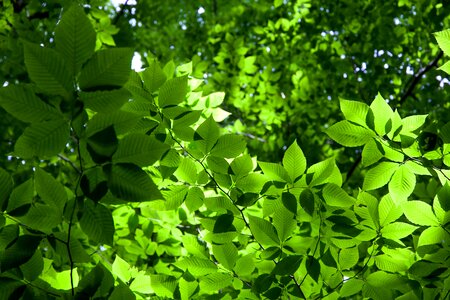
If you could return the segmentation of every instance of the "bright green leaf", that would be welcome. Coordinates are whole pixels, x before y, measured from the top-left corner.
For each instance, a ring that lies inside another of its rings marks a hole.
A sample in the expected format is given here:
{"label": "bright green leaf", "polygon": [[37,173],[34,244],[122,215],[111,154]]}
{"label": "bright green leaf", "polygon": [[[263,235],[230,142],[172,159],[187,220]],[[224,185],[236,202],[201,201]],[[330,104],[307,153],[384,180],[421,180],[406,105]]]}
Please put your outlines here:
{"label": "bright green leaf", "polygon": [[352,123],[346,120],[337,123],[328,128],[326,132],[333,140],[342,145],[348,147],[354,147],[361,146],[365,144],[371,140],[374,135],[372,131],[366,128]]}
{"label": "bright green leaf", "polygon": [[351,121],[359,125],[366,127],[366,120],[367,114],[369,111],[369,106],[363,102],[346,100],[344,99],[340,99],[340,107],[346,119],[346,120]]}
{"label": "bright green leaf", "polygon": [[409,221],[415,224],[423,226],[439,226],[439,222],[437,218],[434,214],[430,205],[422,201],[408,201],[402,204],[405,215]]}
{"label": "bright green leaf", "polygon": [[286,151],[283,157],[283,165],[287,172],[291,180],[291,182],[295,182],[298,178],[300,176],[305,172],[306,168],[306,159],[302,151],[298,145],[296,139]]}
{"label": "bright green leaf", "polygon": [[253,216],[248,216],[249,220],[250,228],[253,235],[258,242],[264,246],[277,246],[280,242],[275,229],[271,223],[261,218]]}
{"label": "bright green leaf", "polygon": [[390,181],[393,174],[398,167],[398,163],[388,162],[382,162],[368,170],[365,176],[363,184],[363,190],[367,191],[377,189],[384,186]]}

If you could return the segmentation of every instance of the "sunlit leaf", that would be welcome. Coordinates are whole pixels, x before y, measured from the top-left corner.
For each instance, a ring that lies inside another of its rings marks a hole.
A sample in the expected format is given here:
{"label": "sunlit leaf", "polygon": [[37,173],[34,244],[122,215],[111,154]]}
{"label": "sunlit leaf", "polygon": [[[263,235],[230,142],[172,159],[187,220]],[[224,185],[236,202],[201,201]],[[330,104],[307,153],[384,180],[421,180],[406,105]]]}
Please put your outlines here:
{"label": "sunlit leaf", "polygon": [[328,128],[326,132],[330,137],[332,139],[343,146],[352,147],[362,146],[371,140],[374,135],[372,131],[366,128],[352,123],[348,121],[344,120],[337,123]]}

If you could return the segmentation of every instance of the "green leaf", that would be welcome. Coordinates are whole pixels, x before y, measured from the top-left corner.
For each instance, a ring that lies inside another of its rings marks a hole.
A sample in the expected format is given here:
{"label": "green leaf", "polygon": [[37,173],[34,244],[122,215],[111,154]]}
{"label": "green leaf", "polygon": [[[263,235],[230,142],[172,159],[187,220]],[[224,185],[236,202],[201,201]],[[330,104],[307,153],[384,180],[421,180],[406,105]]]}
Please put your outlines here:
{"label": "green leaf", "polygon": [[313,174],[308,185],[312,187],[315,186],[323,184],[327,182],[331,182],[330,180],[334,171],[337,170],[339,174],[339,177],[341,177],[340,173],[335,164],[335,161],[332,157],[317,163],[308,168],[307,173],[308,176],[312,176],[309,174]]}
{"label": "green leaf", "polygon": [[57,109],[47,104],[35,95],[34,91],[29,87],[17,85],[9,85],[11,86],[4,87],[0,89],[0,106],[4,108],[9,113],[16,118],[27,123],[34,123],[54,119],[60,119],[62,116]]}
{"label": "green leaf", "polygon": [[429,227],[422,232],[419,237],[418,244],[417,242],[417,247],[431,245],[437,244],[438,245],[443,245],[441,244],[448,245],[449,243],[450,235],[441,227]]}
{"label": "green leaf", "polygon": [[253,162],[251,158],[248,154],[246,154],[241,156],[234,159],[230,165],[233,173],[233,175],[240,176],[246,175],[247,174],[253,170]]}
{"label": "green leaf", "polygon": [[401,133],[409,133],[415,131],[420,128],[422,127],[425,122],[428,115],[412,115],[414,116],[409,116],[402,119],[402,128]]}
{"label": "green leaf", "polygon": [[103,205],[99,203],[95,204],[92,200],[85,200],[81,219],[79,220],[81,228],[88,236],[92,240],[95,242],[112,246],[114,233],[115,232],[114,223],[112,216],[111,211]]}
{"label": "green leaf", "polygon": [[55,37],[56,49],[65,59],[70,67],[71,74],[76,75],[79,71],[81,67],[94,53],[96,41],[96,34],[90,21],[81,7],[76,4],[74,4],[64,13],[55,30]]}
{"label": "green leaf", "polygon": [[195,256],[206,259],[209,261],[209,255],[206,248],[204,244],[201,244],[198,237],[197,236],[186,233],[181,237],[181,238],[183,245],[187,252]]}
{"label": "green leaf", "polygon": [[163,198],[158,188],[147,173],[134,164],[124,163],[119,163],[117,164],[110,165],[110,168],[105,170],[108,178],[108,185],[113,195],[122,200],[134,202],[147,201],[159,199]]}
{"label": "green leaf", "polygon": [[363,166],[367,167],[377,162],[382,158],[383,158],[383,154],[380,152],[379,145],[376,141],[372,139],[367,143],[365,145],[362,152],[362,161],[361,161]]}
{"label": "green leaf", "polygon": [[85,107],[97,112],[105,113],[109,113],[115,111],[119,109],[130,99],[131,95],[129,91],[124,88],[120,89],[116,89],[107,91],[81,92],[80,92],[79,96],[81,101],[84,103]]}
{"label": "green leaf", "polygon": [[284,258],[279,262],[278,262],[273,270],[272,269],[272,274],[279,275],[292,275],[296,272],[300,265],[303,257],[300,255],[292,255]]}
{"label": "green leaf", "polygon": [[402,207],[405,215],[409,221],[415,224],[423,226],[439,226],[439,222],[437,218],[434,214],[430,205],[422,201],[409,201],[404,203],[403,203]]}
{"label": "green leaf", "polygon": [[274,0],[274,7],[276,8],[280,7],[283,3],[283,0]]}
{"label": "green leaf", "polygon": [[212,247],[213,254],[219,263],[223,265],[226,269],[231,270],[233,269],[238,258],[238,251],[236,247],[233,243],[224,243],[226,244],[217,245],[213,244]]}
{"label": "green leaf", "polygon": [[131,60],[134,54],[133,49],[127,48],[111,48],[96,52],[92,58],[83,66],[79,78],[79,85],[82,90],[86,91],[94,89],[117,88],[122,87],[128,80],[131,68]]}
{"label": "green leaf", "polygon": [[191,274],[194,276],[198,277],[213,273],[217,271],[217,267],[215,263],[208,259],[196,257],[194,256],[192,257],[187,257],[183,259],[176,262],[175,265],[185,271],[187,270]]}
{"label": "green leaf", "polygon": [[300,205],[305,211],[307,213],[312,216],[314,212],[315,208],[315,200],[313,192],[308,188],[307,188],[303,190],[300,195]]}
{"label": "green leaf", "polygon": [[261,245],[266,246],[278,246],[280,242],[275,229],[271,223],[261,218],[249,215],[251,216],[248,216],[250,228],[252,233],[255,238]]}
{"label": "green leaf", "polygon": [[369,111],[369,106],[363,102],[346,100],[344,99],[340,99],[340,108],[346,119],[346,120],[351,121],[359,125],[366,127],[366,121],[367,115]]}
{"label": "green leaf", "polygon": [[0,252],[0,272],[3,273],[9,270],[20,266],[25,263],[32,258],[40,243],[42,239],[42,237],[30,235],[21,235],[10,245],[2,252]]}
{"label": "green leaf", "polygon": [[385,226],[390,223],[391,223],[399,218],[403,215],[403,210],[401,205],[397,205],[392,199],[390,195],[386,195],[381,199],[378,207],[380,223],[380,226]]}
{"label": "green leaf", "polygon": [[379,93],[378,94],[370,106],[370,109],[373,114],[375,131],[381,136],[385,135],[385,134],[389,133],[392,127],[392,123],[391,119],[393,112],[391,108]]}
{"label": "green leaf", "polygon": [[306,265],[307,272],[310,277],[317,283],[319,282],[320,270],[321,269],[320,265],[319,260],[312,256],[308,256],[307,258]]}
{"label": "green leaf", "polygon": [[213,147],[219,138],[220,132],[219,128],[217,124],[211,116],[203,122],[197,129],[196,134],[200,138],[196,138],[197,141],[200,145],[200,147],[204,154],[207,154]]}
{"label": "green leaf", "polygon": [[337,123],[328,128],[326,132],[333,140],[342,145],[348,147],[354,147],[361,146],[365,144],[371,140],[374,135],[372,131],[366,128],[352,123],[346,120]]}
{"label": "green leaf", "polygon": [[231,275],[224,273],[214,273],[207,275],[204,277],[200,278],[200,290],[205,293],[212,294],[210,293],[215,293],[220,290],[232,284],[233,277]]}
{"label": "green leaf", "polygon": [[69,127],[66,121],[62,119],[58,120],[50,121],[39,123],[35,123],[25,129],[23,133],[16,142],[14,152],[19,156],[23,158],[32,158],[33,156],[44,157],[54,156],[63,150],[69,137]]}
{"label": "green leaf", "polygon": [[5,207],[7,199],[8,199],[13,189],[14,184],[13,181],[12,177],[4,169],[0,168],[0,210],[3,211]]}
{"label": "green leaf", "polygon": [[132,274],[131,273],[131,266],[124,260],[118,255],[117,256],[117,253],[114,261],[112,265],[112,273],[118,277],[123,283],[128,283],[131,278]]}
{"label": "green leaf", "polygon": [[58,226],[62,221],[62,212],[54,206],[40,204],[40,202],[31,206],[26,215],[22,217],[18,217],[19,220],[31,228],[38,230],[45,233],[50,234],[54,228]]}
{"label": "green leaf", "polygon": [[66,98],[68,98],[73,90],[71,74],[70,73],[69,68],[61,55],[52,49],[48,48],[44,48],[34,44],[24,41],[23,40],[24,48],[25,64],[27,68],[29,76],[36,84],[40,88],[47,93],[52,94],[60,95]]}
{"label": "green leaf", "polygon": [[196,281],[187,281],[186,279],[182,278],[181,277],[178,283],[178,284],[180,292],[181,300],[187,300],[192,299],[192,295],[194,294],[198,287],[198,282]]}
{"label": "green leaf", "polygon": [[239,156],[245,149],[246,143],[242,136],[237,135],[233,134],[226,134],[218,138],[217,142],[211,150],[210,154],[213,155],[222,157],[227,158],[233,158]]}
{"label": "green leaf", "polygon": [[166,76],[165,74],[160,67],[159,63],[155,60],[151,60],[153,61],[149,62],[149,66],[143,71],[139,73],[144,83],[144,87],[151,93],[157,90],[166,80]]}
{"label": "green leaf", "polygon": [[294,182],[305,172],[306,168],[306,159],[302,151],[298,145],[296,139],[286,151],[283,158],[283,165],[287,172],[291,180],[290,182]]}
{"label": "green leaf", "polygon": [[96,133],[112,125],[114,126],[115,132],[118,136],[129,132],[132,128],[136,126],[141,116],[133,113],[120,110],[118,110],[110,113],[98,113],[92,117],[89,121],[87,125],[86,132],[86,136],[91,136]]}
{"label": "green leaf", "polygon": [[49,174],[40,168],[37,168],[35,172],[35,185],[36,191],[42,200],[47,204],[55,207],[62,212],[68,199],[67,198],[67,194],[65,190],[63,185]]}
{"label": "green leaf", "polygon": [[449,56],[450,54],[450,29],[446,29],[446,30],[435,32],[434,35],[437,41],[439,46],[446,55]]}
{"label": "green leaf", "polygon": [[20,266],[20,269],[23,274],[24,278],[28,280],[33,281],[37,279],[39,277],[43,270],[44,264],[42,255],[40,251],[36,251],[30,259],[25,263]]}
{"label": "green leaf", "polygon": [[7,210],[8,214],[13,215],[17,212],[24,211],[22,214],[18,214],[23,215],[31,205],[34,195],[35,191],[34,186],[34,181],[30,178],[13,189],[8,201]]}
{"label": "green leaf", "polygon": [[355,204],[356,200],[352,197],[347,194],[344,190],[335,184],[331,183],[328,183],[324,188],[322,192],[323,193],[323,197],[326,203],[331,206],[340,207],[349,207]]}
{"label": "green leaf", "polygon": [[386,238],[394,240],[398,240],[410,235],[419,227],[407,223],[399,222],[395,222],[389,224],[385,226],[381,229],[381,233],[384,238]]}
{"label": "green leaf", "polygon": [[161,87],[159,91],[159,95],[158,100],[159,107],[163,108],[172,105],[176,105],[184,101],[187,91],[187,84],[188,80],[186,75],[182,77],[177,77],[167,80]]}
{"label": "green leaf", "polygon": [[154,164],[158,160],[160,160],[163,154],[169,149],[168,145],[160,142],[154,137],[139,133],[132,133],[127,135],[119,141],[118,149],[114,154],[112,158],[113,162],[118,163],[132,163],[142,167],[148,166]]}
{"label": "green leaf", "polygon": [[377,189],[387,184],[398,167],[398,163],[388,162],[382,162],[367,171],[363,184],[363,190],[367,191]]}
{"label": "green leaf", "polygon": [[80,186],[84,194],[95,202],[99,201],[107,194],[108,190],[106,178],[100,166],[86,170],[85,170],[81,178],[80,182]]}
{"label": "green leaf", "polygon": [[395,202],[399,204],[405,201],[412,193],[415,187],[416,183],[416,177],[414,173],[410,171],[408,167],[402,164],[394,173],[390,181],[388,186],[389,188],[389,192],[392,198]]}
{"label": "green leaf", "polygon": [[174,175],[180,180],[192,184],[190,185],[195,185],[198,175],[196,163],[189,157],[183,157]]}
{"label": "green leaf", "polygon": [[236,182],[236,187],[237,187],[243,191],[248,192],[257,193],[261,192],[263,186],[267,183],[266,176],[263,175],[258,173],[251,173],[239,179]]}
{"label": "green leaf", "polygon": [[184,202],[191,213],[195,211],[200,208],[203,204],[203,201],[205,197],[203,191],[203,190],[198,187],[191,187],[188,192],[184,201]]}
{"label": "green leaf", "polygon": [[345,281],[341,289],[340,288],[339,296],[342,297],[347,297],[360,293],[364,284],[364,280],[352,278],[346,281]]}
{"label": "green leaf", "polygon": [[258,164],[266,177],[268,180],[284,182],[290,182],[290,178],[286,170],[282,165],[277,163],[263,162],[258,162]]}
{"label": "green leaf", "polygon": [[103,296],[102,290],[107,290],[109,295],[110,288],[111,290],[114,285],[114,279],[110,272],[99,262],[89,273],[82,277],[81,281],[79,283],[75,297],[75,299],[83,299],[83,297]]}
{"label": "green leaf", "polygon": [[250,275],[253,271],[255,268],[255,264],[253,260],[253,256],[252,254],[248,254],[248,255],[243,256],[238,259],[234,267],[234,270],[238,276],[243,276]]}
{"label": "green leaf", "polygon": [[349,248],[341,249],[339,253],[339,257],[338,262],[339,260],[339,266],[344,270],[346,269],[350,269],[358,263],[359,257],[359,251],[357,247],[353,247]]}
{"label": "green leaf", "polygon": [[272,221],[277,233],[280,240],[282,242],[286,241],[290,236],[296,227],[297,223],[292,212],[288,210],[284,207],[277,207],[272,217]]}
{"label": "green leaf", "polygon": [[112,156],[116,151],[118,147],[118,142],[116,134],[113,125],[110,125],[102,130],[95,133],[87,138],[87,149],[94,162],[98,164],[102,164],[106,162],[110,162]]}
{"label": "green leaf", "polygon": [[283,206],[289,211],[286,213],[290,213],[289,212],[295,215],[297,214],[298,201],[296,197],[292,193],[288,192],[283,192],[281,196],[281,199]]}

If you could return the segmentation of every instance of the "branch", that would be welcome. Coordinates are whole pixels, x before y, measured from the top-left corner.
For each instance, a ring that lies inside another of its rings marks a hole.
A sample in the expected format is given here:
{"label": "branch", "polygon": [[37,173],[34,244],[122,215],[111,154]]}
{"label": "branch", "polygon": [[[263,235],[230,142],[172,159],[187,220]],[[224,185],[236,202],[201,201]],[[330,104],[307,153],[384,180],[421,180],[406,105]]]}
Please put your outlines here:
{"label": "branch", "polygon": [[121,4],[121,8],[120,10],[117,14],[112,21],[112,24],[115,25],[116,25],[118,21],[124,14],[124,10],[127,5],[128,7],[128,0],[126,0],[122,6]]}
{"label": "branch", "polygon": [[408,97],[411,96],[414,89],[418,84],[421,78],[429,71],[433,68],[436,67],[439,60],[443,55],[443,51],[439,51],[438,55],[427,65],[423,68],[420,69],[418,73],[413,76],[408,88],[404,93],[399,101],[398,105],[401,106]]}

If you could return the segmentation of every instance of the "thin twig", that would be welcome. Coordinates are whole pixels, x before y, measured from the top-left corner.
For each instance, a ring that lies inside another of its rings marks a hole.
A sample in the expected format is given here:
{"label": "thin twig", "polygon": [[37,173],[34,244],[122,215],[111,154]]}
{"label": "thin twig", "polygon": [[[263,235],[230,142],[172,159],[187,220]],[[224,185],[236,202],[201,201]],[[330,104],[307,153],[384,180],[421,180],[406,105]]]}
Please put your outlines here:
{"label": "thin twig", "polygon": [[75,163],[68,158],[61,154],[56,155],[64,161],[70,164],[73,169],[79,174],[81,173],[81,171],[75,164]]}

